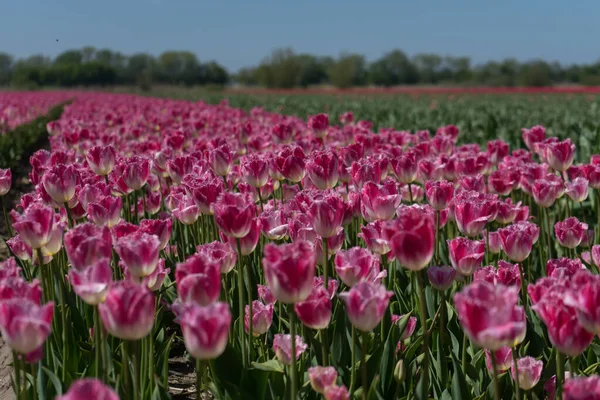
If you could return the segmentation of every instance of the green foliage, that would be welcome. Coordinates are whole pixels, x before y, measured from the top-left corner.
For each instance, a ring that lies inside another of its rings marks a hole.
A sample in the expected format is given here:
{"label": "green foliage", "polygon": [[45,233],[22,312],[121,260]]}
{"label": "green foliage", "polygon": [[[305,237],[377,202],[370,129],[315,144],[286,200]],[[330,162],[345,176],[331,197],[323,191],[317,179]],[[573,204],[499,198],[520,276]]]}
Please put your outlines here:
{"label": "green foliage", "polygon": [[19,169],[21,167],[22,159],[27,157],[35,151],[42,147],[42,143],[48,140],[47,128],[46,127],[47,123],[59,118],[63,110],[63,105],[58,105],[50,110],[46,115],[39,117],[27,124],[21,125],[12,130],[0,136],[0,164],[1,168]]}

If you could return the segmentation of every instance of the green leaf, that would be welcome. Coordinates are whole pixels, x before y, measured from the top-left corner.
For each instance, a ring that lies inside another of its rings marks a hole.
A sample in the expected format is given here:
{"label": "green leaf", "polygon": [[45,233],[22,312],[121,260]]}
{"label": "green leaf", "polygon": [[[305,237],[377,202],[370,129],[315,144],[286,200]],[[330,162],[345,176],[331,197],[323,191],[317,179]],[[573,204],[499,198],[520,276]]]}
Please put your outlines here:
{"label": "green leaf", "polygon": [[277,360],[276,359],[272,359],[261,363],[252,362],[252,367],[255,369],[263,371],[271,372],[284,373],[284,368],[282,364]]}
{"label": "green leaf", "polygon": [[61,396],[63,392],[62,391],[62,385],[59,378],[51,371],[47,368],[42,366],[41,368],[43,369],[44,373],[48,376],[54,387],[56,396]]}
{"label": "green leaf", "polygon": [[452,398],[455,399],[468,400],[472,398],[471,393],[467,385],[465,377],[461,368],[455,356],[452,353],[452,359],[453,371],[451,391],[452,393]]}

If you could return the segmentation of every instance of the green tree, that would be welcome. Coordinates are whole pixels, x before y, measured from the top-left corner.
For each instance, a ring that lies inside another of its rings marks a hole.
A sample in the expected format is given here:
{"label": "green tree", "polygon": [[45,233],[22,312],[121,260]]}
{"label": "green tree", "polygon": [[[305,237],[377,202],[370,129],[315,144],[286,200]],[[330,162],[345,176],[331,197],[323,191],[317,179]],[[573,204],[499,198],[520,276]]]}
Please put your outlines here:
{"label": "green tree", "polygon": [[369,69],[369,78],[370,82],[377,85],[390,86],[405,84],[412,84],[418,82],[418,74],[416,68],[403,51],[399,50],[393,50],[372,64]]}
{"label": "green tree", "polygon": [[366,82],[366,64],[365,59],[362,55],[356,54],[343,54],[328,68],[328,73],[329,81],[335,86],[339,88],[348,88],[354,86],[361,85]]}
{"label": "green tree", "polygon": [[5,85],[10,83],[11,78],[11,74],[13,66],[13,57],[6,53],[0,52],[0,85]]}
{"label": "green tree", "polygon": [[78,50],[67,50],[56,57],[54,61],[55,64],[81,64],[83,61],[83,55],[82,51]]}
{"label": "green tree", "polygon": [[413,58],[413,62],[418,70],[420,82],[425,83],[438,83],[438,74],[442,65],[442,57],[436,54],[430,53],[422,53],[417,55]]}

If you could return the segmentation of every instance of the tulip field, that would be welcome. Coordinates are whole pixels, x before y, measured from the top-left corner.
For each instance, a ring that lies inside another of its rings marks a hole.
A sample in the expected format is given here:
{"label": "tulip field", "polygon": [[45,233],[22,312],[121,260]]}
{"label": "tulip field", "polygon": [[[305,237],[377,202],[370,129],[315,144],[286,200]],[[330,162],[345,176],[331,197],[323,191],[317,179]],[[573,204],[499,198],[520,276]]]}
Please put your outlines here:
{"label": "tulip field", "polygon": [[[214,94],[201,101],[86,92],[0,93],[0,116],[4,116],[0,147],[0,190],[10,257],[0,263],[0,333],[12,353],[12,386],[15,399],[329,399],[600,399],[600,104],[588,95],[342,97],[330,96],[231,96],[227,101]],[[20,141],[18,131],[30,138],[16,156],[9,146]],[[17,182],[26,193],[7,201]],[[43,138],[48,138],[48,148],[29,149]],[[184,385],[174,384],[181,375],[192,378]],[[46,115],[45,132],[35,128]],[[27,176],[28,187],[12,176]]]}

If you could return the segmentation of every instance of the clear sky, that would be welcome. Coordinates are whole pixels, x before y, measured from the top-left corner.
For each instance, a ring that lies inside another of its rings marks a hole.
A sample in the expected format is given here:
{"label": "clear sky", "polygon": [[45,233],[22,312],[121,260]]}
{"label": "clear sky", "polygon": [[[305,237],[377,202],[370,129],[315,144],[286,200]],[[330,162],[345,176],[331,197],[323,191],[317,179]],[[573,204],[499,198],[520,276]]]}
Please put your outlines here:
{"label": "clear sky", "polygon": [[598,43],[600,36],[600,0],[372,0],[368,1],[346,0],[109,0],[0,0],[0,50],[18,57],[39,53],[54,56],[67,49],[90,45],[100,48],[106,47],[129,54],[142,51],[157,55],[168,49],[189,50],[197,54],[200,61],[216,60],[232,71],[244,66],[255,65],[275,47],[290,46],[297,52],[308,52],[319,55],[336,55],[343,51],[359,52],[372,61],[392,48],[399,48],[411,55],[421,52],[435,52],[443,55],[470,56],[475,63],[512,56],[522,61],[534,58],[542,58],[567,64],[593,62],[600,58]]}

